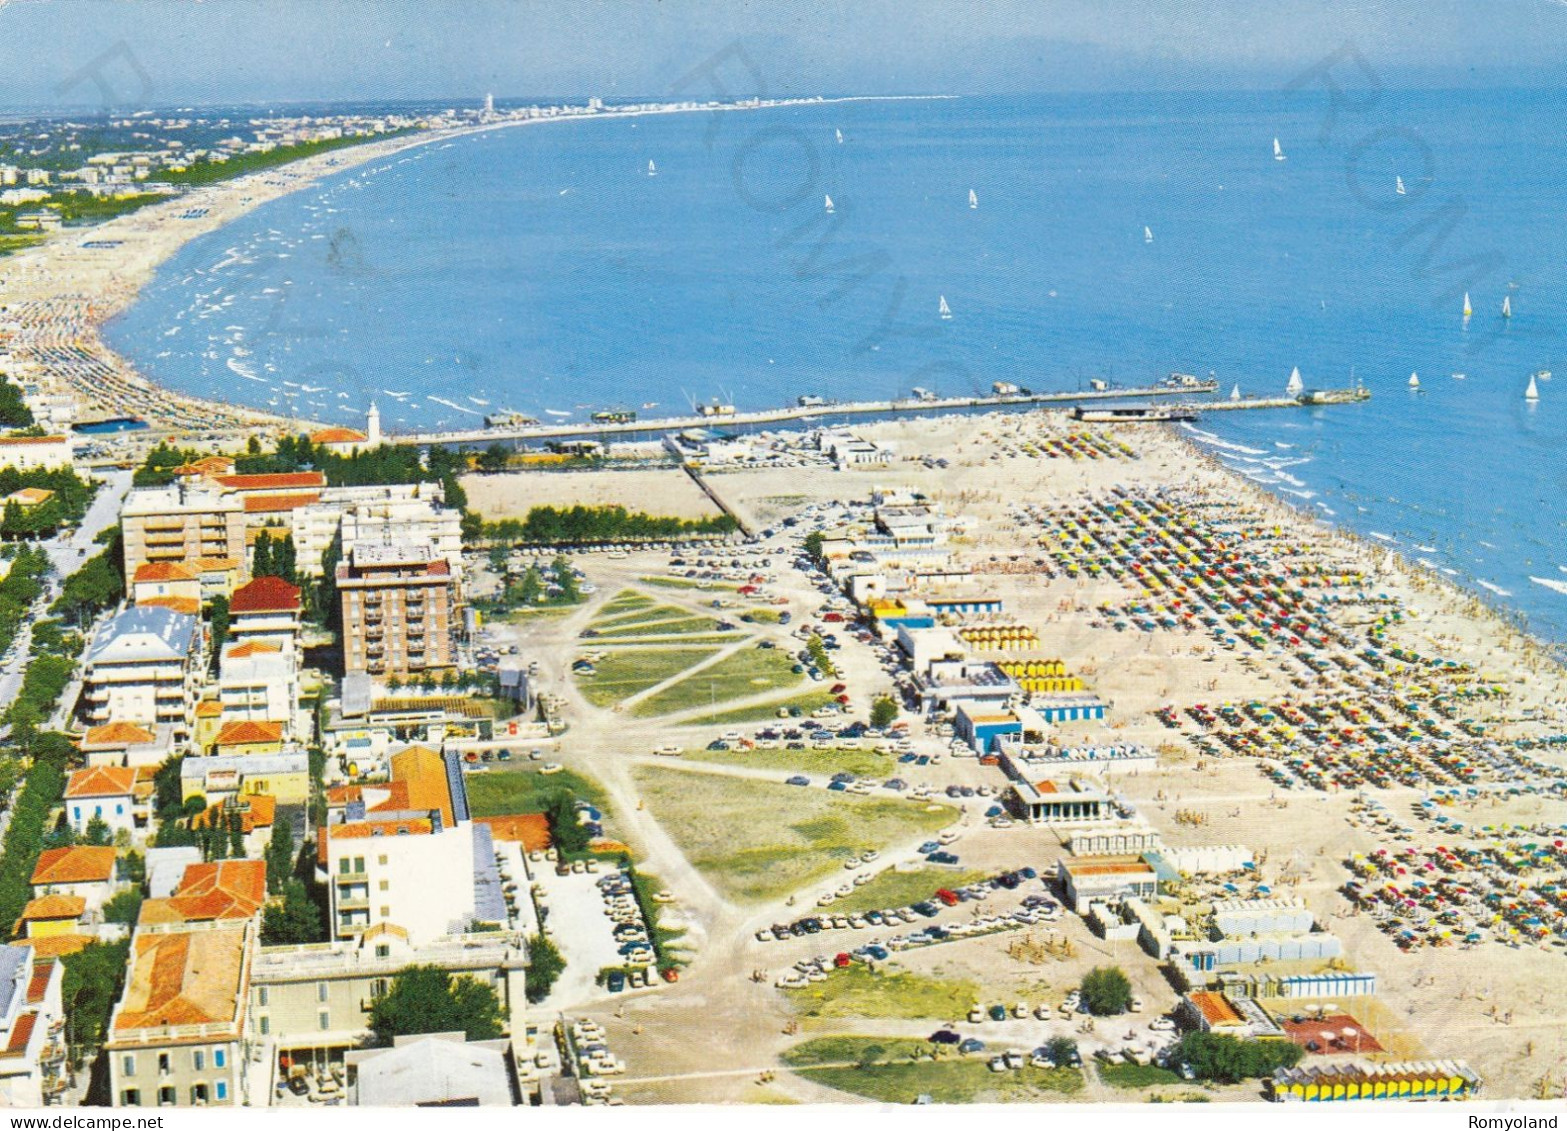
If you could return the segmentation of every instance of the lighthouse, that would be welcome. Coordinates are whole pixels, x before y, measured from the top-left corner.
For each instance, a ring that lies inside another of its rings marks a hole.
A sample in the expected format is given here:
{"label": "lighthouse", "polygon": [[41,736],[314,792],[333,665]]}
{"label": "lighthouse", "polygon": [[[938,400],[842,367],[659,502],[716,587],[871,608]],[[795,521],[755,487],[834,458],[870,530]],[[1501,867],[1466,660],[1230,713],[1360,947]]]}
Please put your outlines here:
{"label": "lighthouse", "polygon": [[372,448],[380,445],[382,441],[380,414],[377,406],[373,401],[367,413],[367,426],[366,430],[367,446]]}

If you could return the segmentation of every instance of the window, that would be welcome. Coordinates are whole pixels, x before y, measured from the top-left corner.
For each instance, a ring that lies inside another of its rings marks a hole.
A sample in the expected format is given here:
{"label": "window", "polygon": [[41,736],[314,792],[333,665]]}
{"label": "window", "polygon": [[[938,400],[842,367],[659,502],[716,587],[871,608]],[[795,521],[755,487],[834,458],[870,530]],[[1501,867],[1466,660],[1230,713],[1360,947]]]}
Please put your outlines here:
{"label": "window", "polygon": [[380,855],[378,858],[378,864],[382,866],[388,865],[389,859],[387,855]]}
{"label": "window", "polygon": [[383,905],[380,909],[380,914],[382,918],[389,918],[391,913],[389,906]]}
{"label": "window", "polygon": [[140,1107],[140,1097],[139,1090],[135,1089],[127,1089],[122,1092],[122,1102],[121,1106],[130,1107]]}
{"label": "window", "polygon": [[371,986],[371,995],[373,999],[383,997],[388,992],[389,986],[387,979],[382,978],[372,979]]}
{"label": "window", "polygon": [[379,881],[379,891],[385,892],[389,890],[389,881],[384,879]]}
{"label": "window", "polygon": [[259,987],[258,996],[258,1005],[266,1008],[269,1004],[269,992],[268,987]]}
{"label": "window", "polygon": [[270,1034],[270,1018],[262,1015],[259,1019],[259,1026],[260,1034],[264,1036]]}
{"label": "window", "polygon": [[215,1067],[221,1069],[226,1066],[226,1050],[221,1047],[213,1048],[213,1062]]}
{"label": "window", "polygon": [[328,983],[324,981],[317,982],[317,999],[319,1003],[325,1004],[328,1000]]}
{"label": "window", "polygon": [[354,871],[361,873],[365,872],[365,859],[362,857],[354,857]]}
{"label": "window", "polygon": [[171,1071],[171,1061],[170,1054],[166,1053],[159,1053],[158,1062],[159,1073],[167,1073]]}
{"label": "window", "polygon": [[122,1057],[122,1075],[127,1076],[134,1076],[136,1073],[136,1059],[134,1055],[127,1054]]}
{"label": "window", "polygon": [[192,1086],[190,1092],[192,1105],[203,1105],[207,1103],[208,1099],[208,1090],[205,1083],[197,1083]]}
{"label": "window", "polygon": [[389,957],[390,953],[390,948],[389,944],[377,944],[375,948],[375,956],[379,959],[384,959]]}
{"label": "window", "polygon": [[224,1101],[227,1099],[227,1082],[219,1080],[215,1086],[215,1092],[217,1100]]}
{"label": "window", "polygon": [[320,1030],[325,1031],[330,1030],[330,1015],[328,1011],[323,1010],[318,1013],[318,1025]]}
{"label": "window", "polygon": [[199,1072],[204,1070],[205,1064],[205,1053],[200,1048],[192,1051],[192,1066],[193,1070]]}
{"label": "window", "polygon": [[352,863],[350,858],[345,856],[340,861],[340,873],[345,875],[350,873],[352,869]]}

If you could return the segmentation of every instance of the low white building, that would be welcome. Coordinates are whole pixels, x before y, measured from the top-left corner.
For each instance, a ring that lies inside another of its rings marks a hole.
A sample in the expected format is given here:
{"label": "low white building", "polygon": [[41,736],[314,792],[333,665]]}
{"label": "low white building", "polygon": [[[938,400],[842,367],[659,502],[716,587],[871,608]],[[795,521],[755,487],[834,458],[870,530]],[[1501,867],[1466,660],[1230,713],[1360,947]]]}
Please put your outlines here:
{"label": "low white building", "polygon": [[44,436],[0,436],[0,467],[14,467],[21,471],[72,467],[73,463],[72,447],[69,437],[64,435],[48,435]]}
{"label": "low white building", "polygon": [[95,817],[102,820],[112,833],[136,831],[134,798],[136,774],[135,768],[102,766],[73,772],[70,776],[64,796],[64,804],[67,821],[76,833],[83,834]]}

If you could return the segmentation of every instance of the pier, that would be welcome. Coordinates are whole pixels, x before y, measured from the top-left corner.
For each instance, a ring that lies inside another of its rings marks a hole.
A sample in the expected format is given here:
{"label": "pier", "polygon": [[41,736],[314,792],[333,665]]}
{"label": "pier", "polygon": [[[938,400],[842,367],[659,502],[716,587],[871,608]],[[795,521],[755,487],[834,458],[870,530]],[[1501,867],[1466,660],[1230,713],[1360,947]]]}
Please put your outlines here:
{"label": "pier", "polygon": [[1168,384],[1120,389],[1053,392],[813,404],[738,412],[697,413],[678,417],[595,423],[535,423],[440,431],[405,433],[387,437],[392,442],[424,445],[483,444],[499,441],[549,440],[662,434],[693,428],[747,428],[804,421],[919,415],[998,408],[1013,409],[1052,405],[1170,397],[1163,407],[1199,412],[1322,406],[1369,400],[1370,393],[1363,388],[1312,391],[1296,396],[1197,401],[1185,399],[1193,394],[1217,392],[1217,381],[1201,381],[1183,385]]}
{"label": "pier", "polygon": [[396,442],[420,445],[466,444],[508,440],[549,439],[610,436],[645,433],[655,434],[691,428],[746,427],[824,418],[935,413],[995,407],[1026,407],[1051,404],[1177,396],[1218,391],[1217,381],[1201,381],[1183,385],[1166,384],[1120,389],[905,399],[817,404],[740,412],[696,413],[687,416],[604,423],[538,423],[433,432],[406,433],[388,438]]}

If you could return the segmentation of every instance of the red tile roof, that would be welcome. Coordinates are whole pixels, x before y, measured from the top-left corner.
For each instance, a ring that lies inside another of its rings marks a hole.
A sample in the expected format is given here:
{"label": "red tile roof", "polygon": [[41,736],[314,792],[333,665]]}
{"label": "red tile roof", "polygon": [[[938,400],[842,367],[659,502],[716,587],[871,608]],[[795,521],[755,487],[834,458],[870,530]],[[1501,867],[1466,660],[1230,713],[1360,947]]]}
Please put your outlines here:
{"label": "red tile roof", "polygon": [[28,987],[27,1000],[29,1004],[39,1004],[44,998],[55,967],[52,958],[35,961],[33,974]]}
{"label": "red tile roof", "polygon": [[305,472],[258,474],[233,474],[216,476],[215,481],[222,486],[237,491],[279,490],[321,488],[326,486],[325,475],[319,472]]}
{"label": "red tile roof", "polygon": [[48,436],[0,436],[0,445],[21,445],[56,444],[67,442],[65,436],[56,435]]}
{"label": "red tile roof", "polygon": [[132,794],[136,775],[135,769],[105,766],[73,772],[70,776],[64,798],[95,797],[106,797]]}
{"label": "red tile roof", "polygon": [[245,720],[225,724],[221,729],[216,740],[216,745],[223,746],[281,742],[283,726],[282,722]]}
{"label": "red tile roof", "polygon": [[75,846],[46,850],[41,853],[31,879],[32,886],[101,882],[108,882],[113,876],[116,854],[114,847]]}
{"label": "red tile roof", "polygon": [[299,588],[276,576],[260,576],[235,590],[230,601],[230,614],[268,612],[297,612],[301,605]]}
{"label": "red tile roof", "polygon": [[197,574],[188,566],[180,562],[148,562],[139,566],[134,574],[133,583],[138,584],[146,582],[189,581],[197,580]]}
{"label": "red tile roof", "polygon": [[9,1042],[1,1055],[8,1057],[20,1056],[24,1054],[31,1039],[38,1017],[37,1011],[29,1011],[20,1015],[11,1030]]}
{"label": "red tile roof", "polygon": [[247,513],[267,513],[289,511],[319,502],[319,493],[289,493],[291,494],[260,496],[247,496],[244,500],[244,508]]}
{"label": "red tile roof", "polygon": [[352,429],[341,427],[329,427],[311,434],[309,438],[313,444],[365,443],[368,439],[367,435]]}
{"label": "red tile roof", "polygon": [[134,723],[119,721],[90,728],[81,741],[80,746],[83,750],[90,748],[113,748],[151,743],[155,740],[154,734],[147,729]]}
{"label": "red tile roof", "polygon": [[177,889],[169,898],[143,901],[139,922],[146,924],[252,918],[266,901],[266,863],[260,860],[229,860],[187,865]]}
{"label": "red tile roof", "polygon": [[49,894],[29,901],[25,906],[21,917],[21,921],[79,918],[85,910],[86,902],[82,896],[58,894]]}

